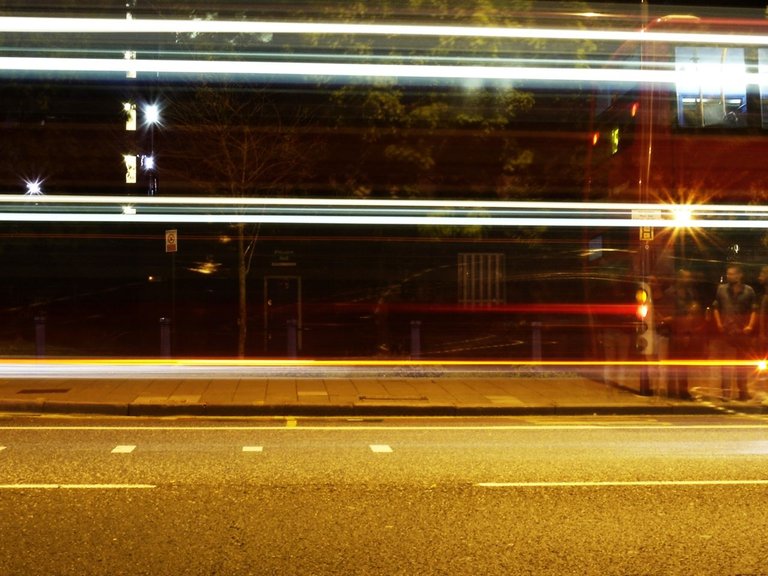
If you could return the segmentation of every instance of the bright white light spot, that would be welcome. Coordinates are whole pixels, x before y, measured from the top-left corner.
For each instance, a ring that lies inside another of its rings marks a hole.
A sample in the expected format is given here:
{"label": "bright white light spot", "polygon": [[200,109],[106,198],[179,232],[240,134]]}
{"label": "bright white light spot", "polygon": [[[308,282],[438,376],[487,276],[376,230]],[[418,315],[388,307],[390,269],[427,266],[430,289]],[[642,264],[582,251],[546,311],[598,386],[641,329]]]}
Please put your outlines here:
{"label": "bright white light spot", "polygon": [[155,168],[155,160],[153,156],[144,156],[142,157],[143,165],[144,169],[148,171],[154,170]]}
{"label": "bright white light spot", "polygon": [[133,206],[127,205],[126,205],[122,207],[122,210],[123,214],[128,215],[134,215],[136,214],[136,210]]}
{"label": "bright white light spot", "polygon": [[25,195],[31,195],[35,196],[39,195],[43,195],[42,186],[42,181],[38,179],[33,181],[25,181],[26,186],[26,190]]}
{"label": "bright white light spot", "polygon": [[758,362],[758,367],[757,365],[758,370],[763,371],[767,369],[768,369],[768,361],[764,360],[762,360]]}
{"label": "bright white light spot", "polygon": [[144,107],[145,124],[150,125],[160,124],[160,107],[156,104],[149,104]]}
{"label": "bright white light spot", "polygon": [[693,211],[691,207],[687,206],[678,206],[672,209],[674,222],[676,227],[687,227],[691,225],[694,219],[693,215]]}

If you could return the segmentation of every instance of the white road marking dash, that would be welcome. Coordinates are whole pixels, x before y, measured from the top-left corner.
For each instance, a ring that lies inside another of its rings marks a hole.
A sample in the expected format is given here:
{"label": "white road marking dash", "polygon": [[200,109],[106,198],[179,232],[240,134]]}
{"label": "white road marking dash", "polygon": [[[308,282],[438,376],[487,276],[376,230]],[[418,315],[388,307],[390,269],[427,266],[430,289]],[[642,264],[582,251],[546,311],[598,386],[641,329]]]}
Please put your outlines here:
{"label": "white road marking dash", "polygon": [[384,445],[373,444],[369,446],[373,453],[392,453],[393,449],[388,445]]}
{"label": "white road marking dash", "polygon": [[250,452],[259,453],[263,452],[263,446],[243,446],[242,448],[242,452]]}
{"label": "white road marking dash", "polygon": [[114,454],[127,454],[132,453],[135,449],[137,445],[117,445],[111,452]]}

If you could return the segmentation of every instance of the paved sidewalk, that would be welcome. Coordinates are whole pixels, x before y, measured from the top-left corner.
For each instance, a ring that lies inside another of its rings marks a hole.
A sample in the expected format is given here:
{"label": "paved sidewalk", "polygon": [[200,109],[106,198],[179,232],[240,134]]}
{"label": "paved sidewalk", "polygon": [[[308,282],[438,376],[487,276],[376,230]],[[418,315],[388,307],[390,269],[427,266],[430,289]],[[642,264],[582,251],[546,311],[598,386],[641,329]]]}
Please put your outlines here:
{"label": "paved sidewalk", "polygon": [[138,416],[202,415],[213,416],[308,415],[324,416],[343,415],[433,415],[437,416],[480,415],[711,414],[723,408],[707,401],[678,401],[657,396],[641,396],[630,391],[585,377],[572,375],[498,375],[446,374],[415,376],[393,374],[389,376],[342,376],[305,378],[280,376],[246,378],[235,376],[160,378],[113,377],[5,377],[0,380],[0,412],[96,414]]}

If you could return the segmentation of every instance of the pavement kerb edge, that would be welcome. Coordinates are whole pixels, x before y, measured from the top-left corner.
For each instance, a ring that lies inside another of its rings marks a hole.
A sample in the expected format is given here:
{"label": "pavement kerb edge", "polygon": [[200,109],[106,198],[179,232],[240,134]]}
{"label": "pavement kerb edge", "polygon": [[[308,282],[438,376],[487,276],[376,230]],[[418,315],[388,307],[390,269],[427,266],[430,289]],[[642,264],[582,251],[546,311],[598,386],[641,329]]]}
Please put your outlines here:
{"label": "pavement kerb edge", "polygon": [[[221,416],[238,417],[291,415],[296,416],[514,416],[529,416],[650,415],[703,415],[722,414],[723,408],[710,404],[686,404],[595,406],[542,405],[538,406],[489,406],[483,405],[467,406],[445,405],[367,405],[351,404],[329,405],[287,404],[258,405],[252,404],[171,404],[113,403],[24,400],[0,400],[0,412],[21,413],[74,414],[144,417],[181,416]],[[764,406],[754,406],[742,411],[755,414],[767,413]]]}

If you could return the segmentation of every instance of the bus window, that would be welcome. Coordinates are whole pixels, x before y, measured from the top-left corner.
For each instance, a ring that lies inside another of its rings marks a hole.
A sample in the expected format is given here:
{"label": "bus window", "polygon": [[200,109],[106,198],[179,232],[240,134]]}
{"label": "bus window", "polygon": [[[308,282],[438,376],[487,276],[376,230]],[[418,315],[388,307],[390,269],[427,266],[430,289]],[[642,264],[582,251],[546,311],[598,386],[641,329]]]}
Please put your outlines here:
{"label": "bus window", "polygon": [[675,47],[675,67],[677,74],[677,118],[680,127],[695,128],[715,126],[724,127],[746,127],[745,118],[747,95],[745,53],[743,48],[707,47]]}
{"label": "bus window", "polygon": [[[760,89],[762,127],[764,128],[768,128],[768,83],[762,82],[761,80]],[[768,48],[760,48],[758,51],[758,72],[761,79],[766,78],[766,74],[768,74]]]}

